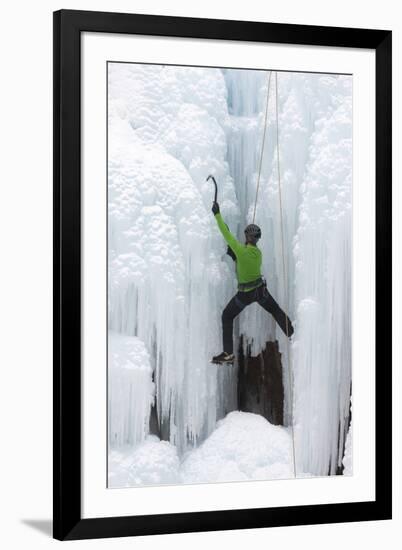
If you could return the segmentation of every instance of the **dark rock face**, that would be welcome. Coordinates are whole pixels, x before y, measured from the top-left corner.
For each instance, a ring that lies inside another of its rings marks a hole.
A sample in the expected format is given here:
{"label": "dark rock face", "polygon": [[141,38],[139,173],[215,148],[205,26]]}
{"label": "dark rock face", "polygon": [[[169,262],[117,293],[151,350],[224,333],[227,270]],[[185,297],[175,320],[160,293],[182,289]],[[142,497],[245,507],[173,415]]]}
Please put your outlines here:
{"label": "dark rock face", "polygon": [[149,430],[150,434],[155,435],[161,438],[162,434],[162,431],[159,422],[156,406],[152,404],[150,417]]}
{"label": "dark rock face", "polygon": [[[278,348],[278,342],[267,342],[264,351],[256,357],[251,356],[249,350],[244,350],[241,338],[238,355],[237,410],[259,414],[266,418],[272,425],[283,425],[284,393],[282,374],[281,354]],[[169,440],[169,422],[165,421],[161,423],[158,417],[156,407],[152,405],[150,420],[150,433],[155,435],[164,440]]]}
{"label": "dark rock face", "polygon": [[278,341],[273,342],[267,342],[264,351],[259,355],[255,357],[250,356],[249,350],[244,350],[241,342],[239,351],[238,390],[238,406],[239,410],[259,414],[266,418],[270,423],[277,425],[283,425],[284,392],[282,376],[282,372],[281,355],[278,348]]}

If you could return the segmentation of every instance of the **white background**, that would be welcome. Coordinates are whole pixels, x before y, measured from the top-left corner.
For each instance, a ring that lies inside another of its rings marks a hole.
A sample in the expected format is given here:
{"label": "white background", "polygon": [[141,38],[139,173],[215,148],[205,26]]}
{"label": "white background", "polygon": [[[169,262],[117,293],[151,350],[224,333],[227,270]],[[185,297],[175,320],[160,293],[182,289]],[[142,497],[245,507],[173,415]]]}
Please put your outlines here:
{"label": "white background", "polygon": [[[270,21],[275,22],[381,28],[391,28],[394,32],[394,99],[402,94],[400,77],[402,20],[398,18],[397,3],[386,0],[382,2],[339,0],[330,4],[316,0],[269,2],[254,0],[186,2],[182,0],[101,1],[93,2],[85,0],[62,3],[46,0],[33,5],[25,0],[8,5],[2,11],[0,108],[1,152],[0,236],[1,240],[0,301],[1,312],[0,455],[0,542],[4,548],[46,548],[59,543],[50,539],[52,503],[52,327],[52,149],[52,13],[54,9],[67,8]],[[386,522],[268,529],[75,542],[75,546],[116,548],[120,547],[151,548],[193,548],[218,547],[224,544],[234,548],[247,546],[289,548],[353,548],[353,544],[368,549],[382,547],[386,544],[395,549],[402,534],[401,482],[400,469],[394,468],[394,521]],[[401,464],[401,385],[400,290],[394,285],[394,419],[394,465]],[[402,231],[401,218],[397,208],[401,203],[400,186],[394,185],[394,283],[402,279],[399,235]],[[396,153],[401,150],[400,111],[398,102],[394,100],[394,182],[401,181],[400,163]]]}

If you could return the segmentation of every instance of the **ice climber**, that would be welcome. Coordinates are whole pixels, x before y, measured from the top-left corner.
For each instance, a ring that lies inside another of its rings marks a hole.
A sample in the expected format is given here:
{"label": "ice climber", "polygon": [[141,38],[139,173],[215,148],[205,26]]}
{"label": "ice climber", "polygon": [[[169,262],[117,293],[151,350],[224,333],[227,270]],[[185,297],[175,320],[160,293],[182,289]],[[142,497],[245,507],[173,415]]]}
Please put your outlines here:
{"label": "ice climber", "polygon": [[212,363],[233,363],[234,359],[233,348],[233,322],[235,318],[244,308],[252,303],[256,302],[272,315],[282,330],[288,337],[292,336],[294,330],[290,320],[267,290],[266,283],[261,274],[262,254],[256,243],[261,237],[261,230],[256,224],[250,224],[245,229],[245,244],[241,243],[231,234],[220,213],[219,204],[214,201],[212,211],[222,234],[228,245],[228,253],[236,263],[236,271],[238,283],[238,293],[229,301],[222,314],[223,344],[223,352],[212,358]]}

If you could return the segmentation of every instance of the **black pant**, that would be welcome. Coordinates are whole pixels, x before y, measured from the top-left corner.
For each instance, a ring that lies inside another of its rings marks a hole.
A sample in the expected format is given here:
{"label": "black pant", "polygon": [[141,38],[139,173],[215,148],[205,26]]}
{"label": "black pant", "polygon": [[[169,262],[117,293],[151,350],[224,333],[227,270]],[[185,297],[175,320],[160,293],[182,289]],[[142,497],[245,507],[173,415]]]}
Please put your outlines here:
{"label": "black pant", "polygon": [[293,328],[289,319],[269,293],[264,284],[256,289],[246,292],[239,291],[229,302],[222,313],[223,341],[223,349],[226,353],[233,354],[233,322],[236,316],[247,306],[254,302],[258,302],[265,310],[271,314],[279,325],[283,332],[289,336],[293,333]]}

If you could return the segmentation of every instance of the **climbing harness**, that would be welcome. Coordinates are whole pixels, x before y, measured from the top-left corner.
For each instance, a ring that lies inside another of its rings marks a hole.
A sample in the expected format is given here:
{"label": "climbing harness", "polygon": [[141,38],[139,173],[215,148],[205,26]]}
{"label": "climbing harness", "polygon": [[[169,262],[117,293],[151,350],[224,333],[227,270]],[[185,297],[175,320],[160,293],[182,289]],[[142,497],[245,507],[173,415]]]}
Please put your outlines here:
{"label": "climbing harness", "polygon": [[[289,312],[288,281],[284,249],[283,211],[282,200],[282,193],[280,163],[279,136],[279,120],[278,97],[278,74],[276,70],[275,75],[275,101],[276,123],[276,139],[277,161],[278,187],[278,193],[280,216],[281,248],[283,277],[284,277],[284,283],[286,311]],[[286,345],[288,369],[288,379],[290,398],[290,413],[291,423],[292,445],[292,450],[294,477],[297,478],[295,442],[293,421],[294,417],[293,410],[294,403],[290,348],[289,342],[288,319],[286,315]],[[253,216],[253,223],[255,218],[261,174],[262,165],[264,153],[268,115],[271,79],[272,71],[269,71],[266,102],[263,133],[261,149],[259,161],[258,176],[257,182]]]}
{"label": "climbing harness", "polygon": [[264,283],[263,277],[259,277],[259,278],[253,281],[250,281],[246,283],[238,283],[238,290],[243,292],[246,291],[256,288],[260,286]]}

